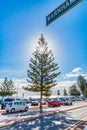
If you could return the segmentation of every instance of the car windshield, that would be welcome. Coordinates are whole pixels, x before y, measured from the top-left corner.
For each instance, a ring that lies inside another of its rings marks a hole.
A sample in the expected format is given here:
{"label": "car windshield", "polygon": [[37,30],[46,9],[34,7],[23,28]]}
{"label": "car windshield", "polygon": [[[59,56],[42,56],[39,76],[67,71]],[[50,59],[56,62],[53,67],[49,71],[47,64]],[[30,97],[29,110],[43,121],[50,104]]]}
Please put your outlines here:
{"label": "car windshield", "polygon": [[67,101],[70,101],[70,98],[66,98]]}
{"label": "car windshield", "polygon": [[6,99],[4,101],[6,102],[10,102],[14,100],[12,99]]}
{"label": "car windshield", "polygon": [[32,99],[32,101],[38,101],[38,99]]}
{"label": "car windshield", "polygon": [[12,105],[11,101],[9,104],[8,102],[8,105]]}

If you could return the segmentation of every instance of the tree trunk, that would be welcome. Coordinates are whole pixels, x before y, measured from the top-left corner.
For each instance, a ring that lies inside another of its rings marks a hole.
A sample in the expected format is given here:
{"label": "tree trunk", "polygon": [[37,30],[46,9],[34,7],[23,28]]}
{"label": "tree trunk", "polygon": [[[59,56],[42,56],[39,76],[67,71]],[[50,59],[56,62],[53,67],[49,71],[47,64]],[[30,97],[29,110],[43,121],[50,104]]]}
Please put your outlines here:
{"label": "tree trunk", "polygon": [[42,97],[43,85],[41,83],[41,88],[40,99],[40,111],[42,114]]}

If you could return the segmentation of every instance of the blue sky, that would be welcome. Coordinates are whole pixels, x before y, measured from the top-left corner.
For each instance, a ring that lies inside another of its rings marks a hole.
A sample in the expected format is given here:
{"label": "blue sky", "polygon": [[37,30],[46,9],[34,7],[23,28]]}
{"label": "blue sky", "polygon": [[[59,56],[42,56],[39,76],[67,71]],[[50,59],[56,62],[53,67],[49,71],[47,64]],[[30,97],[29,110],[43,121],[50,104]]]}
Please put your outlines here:
{"label": "blue sky", "polygon": [[28,65],[30,57],[32,57],[32,53],[42,33],[44,35],[45,39],[51,47],[53,51],[55,57],[55,61],[59,64],[59,71],[61,71],[61,75],[58,78],[58,82],[59,80],[60,84],[64,85],[71,82],[76,80],[77,76],[81,74],[86,78],[87,78],[87,0],[83,0],[82,2],[58,19],[48,26],[46,26],[46,16],[63,2],[65,1],[61,0],[42,0],[44,1],[38,0],[0,0],[0,82],[2,82],[5,77],[11,78],[12,79],[16,82],[18,83],[22,83],[26,81]]}

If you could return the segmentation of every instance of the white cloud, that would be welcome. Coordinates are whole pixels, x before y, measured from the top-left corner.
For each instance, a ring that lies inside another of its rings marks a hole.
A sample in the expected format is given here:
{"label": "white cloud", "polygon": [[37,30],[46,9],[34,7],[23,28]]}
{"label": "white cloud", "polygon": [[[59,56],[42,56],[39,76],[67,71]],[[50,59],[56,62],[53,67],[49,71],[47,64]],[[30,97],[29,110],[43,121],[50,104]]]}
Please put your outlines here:
{"label": "white cloud", "polygon": [[[13,80],[15,88],[18,93],[19,94],[15,94],[14,97],[22,98],[23,93],[24,94],[24,98],[26,98],[38,96],[38,93],[27,91],[26,91],[23,89],[22,88],[23,86],[27,86],[27,81],[24,79],[20,79],[14,78],[11,80]],[[0,80],[0,86],[1,84],[4,80],[2,77]]]}
{"label": "white cloud", "polygon": [[87,81],[87,72],[82,74],[81,74]]}
{"label": "white cloud", "polygon": [[71,71],[74,73],[78,73],[83,69],[79,67],[74,69]]}
{"label": "white cloud", "polygon": [[[36,96],[34,95],[38,96],[40,94],[37,93],[26,91],[22,89],[23,86],[27,86],[27,81],[23,79],[16,79],[14,78],[13,80],[16,90],[18,93],[18,97],[22,97],[23,92],[24,93],[24,97],[27,98],[28,97],[32,97],[33,95]],[[59,89],[61,94],[63,94],[64,87],[67,91],[68,92],[70,86],[76,82],[77,81],[70,81],[66,80],[68,81],[64,81],[58,82],[58,84],[50,90],[52,90],[52,95],[56,95],[55,96],[57,95],[57,90]],[[0,79],[0,83],[2,83],[4,79]],[[16,94],[15,96],[17,96]]]}
{"label": "white cloud", "polygon": [[72,78],[76,78],[80,75],[81,75],[85,78],[87,79],[87,72],[82,72],[81,70],[83,69],[80,67],[76,67],[78,68],[74,68],[71,72],[67,73],[64,75],[62,75],[63,79]]}
{"label": "white cloud", "polygon": [[73,84],[77,82],[74,80],[75,81],[70,80],[72,81],[65,80],[67,81],[62,81],[58,82],[58,83],[55,87],[51,88],[52,92],[52,95],[57,95],[57,90],[60,90],[61,95],[63,95],[64,87],[68,93],[69,89],[69,87],[73,85]]}
{"label": "white cloud", "polygon": [[55,89],[56,91],[59,87],[60,90],[64,90],[64,87],[67,91],[69,88],[69,87],[75,83],[77,82],[75,80],[71,81],[73,80],[70,81],[66,80],[67,81],[62,81],[58,82],[58,84],[54,87],[52,89],[56,88]]}
{"label": "white cloud", "polygon": [[76,82],[75,80],[71,81],[73,80],[69,81],[68,80],[64,81],[58,82],[58,86],[61,87],[63,86],[64,87],[70,86]]}
{"label": "white cloud", "polygon": [[[87,72],[85,72],[85,73],[81,71],[83,69],[79,67],[78,68],[74,68],[71,72],[67,73],[64,75],[63,74],[63,79],[68,79],[66,81],[62,81],[58,82],[58,84],[50,90],[52,90],[52,95],[57,95],[57,90],[59,89],[61,94],[63,95],[64,87],[67,91],[68,92],[70,86],[72,86],[75,82],[76,84],[76,79],[72,80],[71,78],[76,78],[80,75],[84,76],[85,79],[87,79]],[[28,83],[27,83],[26,79],[22,78],[12,78],[13,81],[16,89],[18,92],[18,96],[21,97],[22,97],[23,92],[26,99],[26,97],[32,97],[30,96],[36,95],[37,97],[38,93],[31,92],[23,90],[22,88],[23,86],[27,86]],[[9,72],[11,74],[20,75],[25,72],[22,70],[23,71],[11,70],[2,70],[0,73],[8,73]],[[4,79],[2,77],[0,80],[0,85],[2,83]]]}
{"label": "white cloud", "polygon": [[73,73],[72,74],[71,72],[66,74],[65,73],[64,78],[75,78],[79,76],[79,74]]}
{"label": "white cloud", "polygon": [[[27,85],[27,81],[24,79],[19,79],[13,78],[12,80],[14,83],[15,87],[23,88],[22,87],[22,86],[26,86]],[[0,80],[0,86],[1,84],[4,80],[2,77]]]}
{"label": "white cloud", "polygon": [[11,76],[12,77],[18,77],[25,76],[27,72],[28,71],[22,70],[10,69],[0,69],[0,75],[3,75],[3,77]]}
{"label": "white cloud", "polygon": [[6,69],[0,69],[0,74],[7,73],[10,71]]}
{"label": "white cloud", "polygon": [[0,80],[0,86],[1,84],[2,83],[4,79],[2,77]]}

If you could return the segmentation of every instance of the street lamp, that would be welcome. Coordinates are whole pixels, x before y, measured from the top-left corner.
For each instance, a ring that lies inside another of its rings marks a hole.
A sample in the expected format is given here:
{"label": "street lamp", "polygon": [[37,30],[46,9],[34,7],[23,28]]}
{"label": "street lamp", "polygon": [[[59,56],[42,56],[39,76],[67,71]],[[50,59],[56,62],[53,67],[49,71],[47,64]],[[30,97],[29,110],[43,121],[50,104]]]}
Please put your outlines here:
{"label": "street lamp", "polygon": [[17,90],[16,98],[18,98],[18,85],[17,83],[16,92]]}
{"label": "street lamp", "polygon": [[22,93],[22,99],[24,99],[24,93]]}

